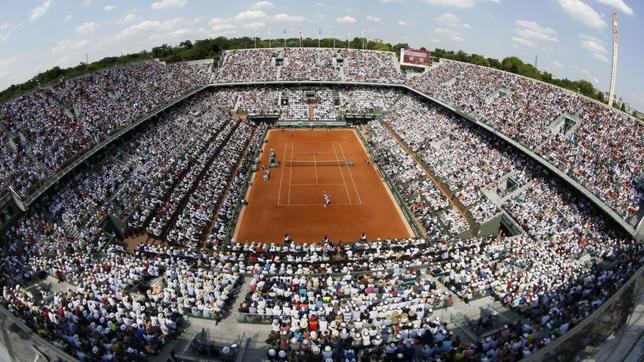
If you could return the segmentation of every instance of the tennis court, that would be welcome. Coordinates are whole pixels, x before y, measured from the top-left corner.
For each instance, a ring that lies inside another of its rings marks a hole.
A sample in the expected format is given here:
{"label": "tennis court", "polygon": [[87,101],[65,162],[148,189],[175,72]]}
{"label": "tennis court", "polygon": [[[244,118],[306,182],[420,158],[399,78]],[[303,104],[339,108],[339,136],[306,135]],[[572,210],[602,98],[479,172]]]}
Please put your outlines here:
{"label": "tennis court", "polygon": [[[267,165],[272,150],[281,166],[270,169],[270,178],[267,182],[262,178],[264,171],[260,168],[253,177],[253,181],[246,198],[249,204],[243,208],[235,232],[234,240],[280,242],[285,232],[298,242],[318,242],[326,232],[332,241],[351,242],[357,240],[363,231],[371,239],[393,237],[399,238],[411,236],[412,232],[401,212],[373,164],[367,161],[367,152],[353,129],[303,129],[294,131],[273,128],[268,134],[268,143],[264,145],[261,161],[261,165]],[[325,207],[325,193],[331,202]]]}
{"label": "tennis court", "polygon": [[306,206],[319,205],[324,206],[323,194],[330,195],[332,205],[336,206],[343,205],[358,205],[362,203],[359,192],[352,173],[352,169],[355,165],[353,161],[345,159],[346,155],[340,142],[289,142],[284,144],[283,160],[279,178],[280,183],[277,201],[278,206]]}

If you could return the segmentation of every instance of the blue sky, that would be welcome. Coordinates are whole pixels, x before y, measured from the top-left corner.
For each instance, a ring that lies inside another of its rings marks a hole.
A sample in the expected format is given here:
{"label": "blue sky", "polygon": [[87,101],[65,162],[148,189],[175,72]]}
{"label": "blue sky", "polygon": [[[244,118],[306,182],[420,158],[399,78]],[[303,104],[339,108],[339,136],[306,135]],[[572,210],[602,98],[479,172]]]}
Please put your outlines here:
{"label": "blue sky", "polygon": [[620,31],[617,94],[640,110],[644,110],[644,73],[641,69],[644,56],[644,22],[641,17],[644,12],[644,1],[637,0],[349,0],[285,1],[163,0],[4,0],[0,17],[0,89],[27,80],[39,72],[55,65],[66,66],[76,65],[88,55],[90,61],[111,55],[142,50],[165,43],[174,44],[186,39],[193,40],[219,36],[254,35],[256,31],[263,37],[281,37],[284,29],[290,37],[297,37],[300,28],[305,36],[317,37],[319,29],[324,37],[336,34],[339,38],[362,35],[394,43],[406,42],[415,47],[442,48],[477,53],[497,58],[515,54],[530,64],[538,53],[538,67],[553,73],[557,78],[588,79],[599,89],[608,90],[612,44],[612,28],[611,9],[618,11]]}

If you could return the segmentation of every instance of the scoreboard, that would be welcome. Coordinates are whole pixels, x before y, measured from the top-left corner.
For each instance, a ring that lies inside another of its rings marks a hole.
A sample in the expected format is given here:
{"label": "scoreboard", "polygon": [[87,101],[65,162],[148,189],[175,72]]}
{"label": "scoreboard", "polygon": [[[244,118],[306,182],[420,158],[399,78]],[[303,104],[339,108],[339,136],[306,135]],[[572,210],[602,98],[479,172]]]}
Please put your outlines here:
{"label": "scoreboard", "polygon": [[426,50],[412,49],[400,49],[400,63],[404,65],[423,67],[431,67],[431,52]]}

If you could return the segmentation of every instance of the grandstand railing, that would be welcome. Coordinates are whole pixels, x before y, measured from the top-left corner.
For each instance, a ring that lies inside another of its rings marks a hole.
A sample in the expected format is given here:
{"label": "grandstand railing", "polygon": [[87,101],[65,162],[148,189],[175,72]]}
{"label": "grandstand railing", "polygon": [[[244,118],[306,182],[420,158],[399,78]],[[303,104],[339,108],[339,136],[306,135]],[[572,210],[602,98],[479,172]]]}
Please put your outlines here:
{"label": "grandstand railing", "polygon": [[[43,338],[26,325],[24,321],[17,317],[7,310],[4,306],[0,306],[0,319],[6,319],[15,325],[20,331],[20,332],[14,330],[13,333],[19,333],[23,339],[27,335],[29,336],[29,340],[32,347],[36,352],[36,354],[48,361],[75,361],[79,360],[62,350],[57,348],[48,341]],[[18,351],[18,354],[9,356],[15,360],[19,360],[21,356]],[[10,344],[10,339],[5,342]],[[10,350],[11,346],[5,346]]]}
{"label": "grandstand railing", "polygon": [[551,344],[542,348],[525,360],[528,361],[577,360],[577,356],[588,346],[598,346],[627,323],[629,314],[631,315],[644,288],[644,265],[614,294],[594,312],[583,320],[564,335],[558,338]]}

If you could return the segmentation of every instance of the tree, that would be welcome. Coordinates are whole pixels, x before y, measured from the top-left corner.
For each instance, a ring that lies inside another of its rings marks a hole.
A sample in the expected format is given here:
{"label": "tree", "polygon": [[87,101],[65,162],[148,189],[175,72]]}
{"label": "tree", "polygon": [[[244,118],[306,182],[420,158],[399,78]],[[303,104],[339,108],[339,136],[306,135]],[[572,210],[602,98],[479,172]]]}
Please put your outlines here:
{"label": "tree", "polygon": [[397,54],[400,54],[400,50],[409,48],[409,45],[406,43],[399,43],[395,45],[394,44],[392,51]]}
{"label": "tree", "polygon": [[507,57],[502,60],[502,69],[513,73],[518,73],[519,67],[524,64],[518,57],[512,56],[511,57]]}
{"label": "tree", "polygon": [[529,77],[531,78],[540,80],[541,78],[541,74],[533,65],[524,63],[520,65],[519,64],[517,71],[518,74]]}
{"label": "tree", "polygon": [[474,64],[485,66],[489,66],[489,64],[488,59],[483,56],[476,54],[472,54],[470,57],[470,62]]}
{"label": "tree", "polygon": [[606,103],[606,101],[604,95],[602,91],[598,91],[596,96],[597,100],[599,100],[601,102]]}
{"label": "tree", "polygon": [[497,69],[501,69],[502,67],[502,66],[498,59],[492,58],[488,58],[487,61],[488,59],[489,66]]}
{"label": "tree", "polygon": [[384,51],[388,51],[390,50],[389,46],[385,43],[381,42],[377,42],[373,44],[373,47],[370,47],[370,49]]}

